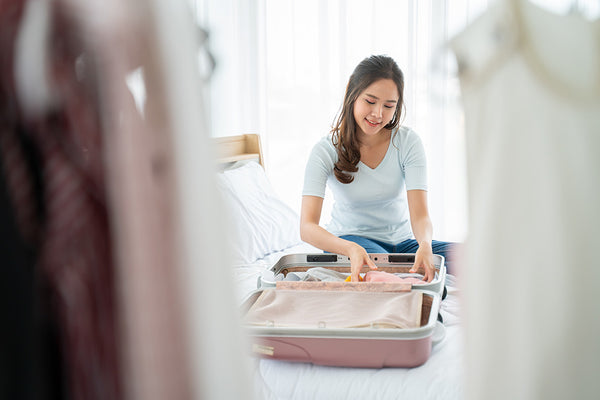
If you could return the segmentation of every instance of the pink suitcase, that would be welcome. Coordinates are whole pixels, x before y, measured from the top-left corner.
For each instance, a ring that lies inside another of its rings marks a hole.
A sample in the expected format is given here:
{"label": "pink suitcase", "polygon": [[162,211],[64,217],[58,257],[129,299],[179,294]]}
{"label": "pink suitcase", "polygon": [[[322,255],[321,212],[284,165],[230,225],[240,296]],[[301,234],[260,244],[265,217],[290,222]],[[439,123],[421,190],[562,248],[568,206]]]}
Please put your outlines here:
{"label": "pink suitcase", "polygon": [[[415,367],[425,363],[430,356],[433,342],[443,338],[443,326],[438,320],[438,313],[440,309],[441,297],[439,293],[431,291],[423,291],[419,326],[412,328],[383,328],[375,326],[356,328],[330,328],[325,325],[305,328],[275,326],[267,320],[262,326],[244,324],[249,336],[252,354],[263,358],[302,362],[333,366],[376,368],[389,367]],[[251,294],[244,303],[242,309],[245,314],[257,300],[263,291],[280,290],[275,287],[260,288]],[[403,286],[401,290],[412,290],[409,284],[392,284],[397,286]],[[349,285],[365,285],[362,283],[346,283],[340,282],[334,284]],[[310,285],[309,282],[293,282],[289,284]],[[298,291],[298,296],[302,296],[303,290],[301,287]],[[319,289],[306,287],[306,290]],[[383,283],[381,287],[391,284]],[[284,282],[281,286],[288,284]]]}

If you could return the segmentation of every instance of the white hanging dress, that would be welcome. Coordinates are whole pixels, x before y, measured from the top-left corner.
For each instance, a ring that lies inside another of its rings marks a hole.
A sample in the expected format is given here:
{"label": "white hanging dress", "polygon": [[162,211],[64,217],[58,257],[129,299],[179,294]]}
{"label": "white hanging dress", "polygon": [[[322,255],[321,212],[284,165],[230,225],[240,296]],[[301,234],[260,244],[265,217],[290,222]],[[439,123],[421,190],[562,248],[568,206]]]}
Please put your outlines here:
{"label": "white hanging dress", "polygon": [[466,244],[463,276],[466,350],[466,393],[468,399],[600,399],[600,22],[587,20],[578,15],[559,16],[541,9],[526,1],[506,0],[498,2],[450,43],[457,59],[465,113],[469,194],[469,232]]}

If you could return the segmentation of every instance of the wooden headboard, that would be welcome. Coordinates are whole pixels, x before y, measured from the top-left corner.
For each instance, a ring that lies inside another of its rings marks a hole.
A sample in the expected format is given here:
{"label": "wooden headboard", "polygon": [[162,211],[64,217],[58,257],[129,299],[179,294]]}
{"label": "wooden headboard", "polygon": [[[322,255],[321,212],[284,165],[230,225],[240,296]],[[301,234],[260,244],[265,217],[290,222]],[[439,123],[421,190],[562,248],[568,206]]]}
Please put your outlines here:
{"label": "wooden headboard", "polygon": [[219,153],[218,156],[219,163],[228,163],[242,160],[257,159],[260,165],[264,168],[263,157],[259,134],[245,134],[241,135],[213,138],[213,140]]}

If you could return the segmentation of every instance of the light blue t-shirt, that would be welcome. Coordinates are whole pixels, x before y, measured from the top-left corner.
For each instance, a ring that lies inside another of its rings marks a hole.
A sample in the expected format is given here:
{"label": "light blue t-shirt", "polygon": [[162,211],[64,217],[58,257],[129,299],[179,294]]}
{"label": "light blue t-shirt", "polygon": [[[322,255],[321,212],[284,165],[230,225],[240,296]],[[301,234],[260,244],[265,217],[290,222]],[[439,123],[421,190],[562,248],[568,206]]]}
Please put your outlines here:
{"label": "light blue t-shirt", "polygon": [[338,159],[336,150],[331,141],[331,135],[322,138],[313,148],[306,166],[303,190],[302,194],[324,198],[327,184],[334,195],[331,223],[327,226],[328,231],[337,236],[346,235],[358,235],[391,244],[397,244],[414,236],[410,226],[406,190],[427,190],[427,177],[425,152],[421,141],[417,134],[409,128],[401,127],[393,132],[388,149],[381,163],[374,169],[359,161],[357,172],[353,173],[354,179],[350,184],[344,184],[338,181],[333,172],[335,163]]}

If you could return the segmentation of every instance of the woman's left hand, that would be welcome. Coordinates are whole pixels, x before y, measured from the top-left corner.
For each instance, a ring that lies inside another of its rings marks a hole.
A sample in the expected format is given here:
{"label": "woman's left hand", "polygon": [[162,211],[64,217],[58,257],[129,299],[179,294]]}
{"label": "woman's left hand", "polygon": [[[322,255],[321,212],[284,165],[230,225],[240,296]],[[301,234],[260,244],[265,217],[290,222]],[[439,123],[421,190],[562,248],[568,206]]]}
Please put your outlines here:
{"label": "woman's left hand", "polygon": [[414,273],[424,270],[424,281],[431,282],[435,278],[435,274],[436,270],[433,260],[433,255],[431,245],[420,245],[415,255],[415,261],[413,266],[409,272]]}

